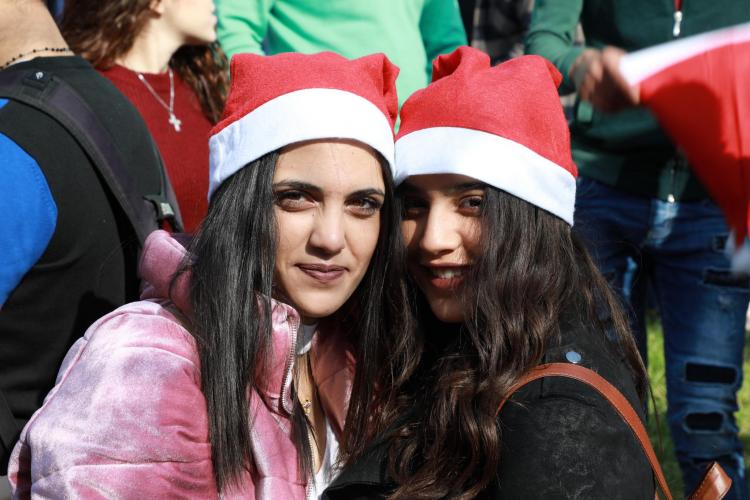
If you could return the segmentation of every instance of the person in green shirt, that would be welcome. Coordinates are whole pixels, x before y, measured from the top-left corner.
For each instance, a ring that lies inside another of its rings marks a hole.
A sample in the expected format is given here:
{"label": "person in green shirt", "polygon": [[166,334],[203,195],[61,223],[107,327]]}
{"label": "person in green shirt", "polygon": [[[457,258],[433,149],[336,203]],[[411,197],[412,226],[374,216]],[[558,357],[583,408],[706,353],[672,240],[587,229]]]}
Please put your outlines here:
{"label": "person in green shirt", "polygon": [[[628,93],[616,84],[618,69],[605,63],[605,55],[614,48],[631,51],[750,20],[748,1],[728,0],[537,0],[525,44],[527,52],[541,55],[553,62],[565,77],[560,92],[577,91],[579,96],[570,128],[573,157],[579,169],[575,219],[576,230],[588,240],[602,270],[631,311],[631,324],[645,360],[646,355],[644,310],[649,288],[660,313],[664,336],[669,424],[686,491],[693,491],[707,463],[717,460],[734,481],[727,498],[748,499],[743,450],[734,416],[742,374],[745,316],[750,298],[750,279],[730,273],[730,262],[723,250],[729,231],[721,213],[697,179],[684,156],[675,147],[646,108],[629,106]],[[574,31],[580,21],[586,42],[584,47],[573,46]]]}
{"label": "person in green shirt", "polygon": [[322,51],[333,51],[351,59],[382,51],[400,68],[397,86],[400,104],[414,91],[427,85],[431,71],[431,61],[440,54],[448,53],[467,41],[456,0],[380,0],[368,2],[345,0],[216,0],[218,23],[218,37],[223,48],[229,57],[237,53],[244,52],[275,54],[285,52],[315,53]]}

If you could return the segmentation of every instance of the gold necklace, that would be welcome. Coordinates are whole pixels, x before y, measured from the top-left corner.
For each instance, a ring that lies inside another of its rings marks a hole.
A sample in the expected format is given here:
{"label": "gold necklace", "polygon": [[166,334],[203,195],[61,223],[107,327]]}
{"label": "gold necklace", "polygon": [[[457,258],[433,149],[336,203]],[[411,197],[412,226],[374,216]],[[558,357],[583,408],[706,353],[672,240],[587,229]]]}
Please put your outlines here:
{"label": "gold necklace", "polygon": [[[306,417],[310,417],[313,409],[313,398],[315,398],[316,390],[315,386],[313,382],[312,372],[310,364],[309,353],[306,353],[300,357],[300,361],[304,364],[304,369],[306,373],[305,379],[307,380],[308,386],[310,393],[310,397],[302,396],[297,391],[297,395],[300,401],[301,406]],[[299,373],[297,379],[299,383]]]}

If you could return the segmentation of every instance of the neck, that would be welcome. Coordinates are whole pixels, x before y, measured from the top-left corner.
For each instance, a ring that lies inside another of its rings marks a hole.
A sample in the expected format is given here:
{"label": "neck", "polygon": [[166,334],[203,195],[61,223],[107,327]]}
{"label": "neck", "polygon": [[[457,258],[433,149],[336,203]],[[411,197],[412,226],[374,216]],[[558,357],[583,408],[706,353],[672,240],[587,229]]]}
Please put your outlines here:
{"label": "neck", "polygon": [[150,21],[138,35],[131,49],[115,62],[133,71],[141,73],[162,73],[167,71],[169,62],[173,55],[182,45],[182,40],[179,40],[168,31],[163,29],[159,29],[159,20],[155,19]]}
{"label": "neck", "polygon": [[[0,0],[0,65],[4,65],[8,61],[17,56],[36,49],[51,48],[65,48],[67,44],[60,33],[54,20],[44,4],[40,1],[32,0],[17,2],[6,0]],[[26,55],[17,59],[14,63],[25,61],[37,57],[47,57],[61,54],[51,52],[43,52]]]}

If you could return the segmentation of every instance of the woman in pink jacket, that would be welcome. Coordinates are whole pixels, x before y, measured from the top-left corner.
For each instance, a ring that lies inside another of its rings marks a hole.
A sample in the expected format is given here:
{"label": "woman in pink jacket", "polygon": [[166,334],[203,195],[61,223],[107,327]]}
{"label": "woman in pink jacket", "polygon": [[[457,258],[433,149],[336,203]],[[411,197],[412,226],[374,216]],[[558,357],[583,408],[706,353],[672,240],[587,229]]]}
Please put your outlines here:
{"label": "woman in pink jacket", "polygon": [[146,241],[140,272],[147,284],[142,301],[129,304],[98,320],[67,354],[53,390],[25,428],[11,459],[9,476],[15,498],[315,498],[335,475],[338,452],[357,446],[366,438],[359,432],[377,411],[369,406],[373,380],[390,383],[383,356],[394,331],[410,328],[398,234],[398,214],[392,196],[393,123],[398,109],[394,83],[398,70],[381,54],[350,61],[329,52],[315,55],[237,56],[232,61],[231,89],[223,119],[212,131],[208,216],[187,249],[166,232],[156,232]]}

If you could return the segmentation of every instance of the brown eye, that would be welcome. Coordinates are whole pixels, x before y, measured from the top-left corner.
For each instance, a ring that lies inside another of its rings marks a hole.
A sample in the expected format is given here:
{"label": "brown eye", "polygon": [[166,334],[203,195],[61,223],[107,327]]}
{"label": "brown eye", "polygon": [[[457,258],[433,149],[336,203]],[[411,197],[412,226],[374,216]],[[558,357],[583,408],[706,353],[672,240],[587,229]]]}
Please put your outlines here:
{"label": "brown eye", "polygon": [[402,218],[407,219],[415,218],[428,209],[427,205],[424,201],[419,198],[412,196],[405,196],[401,198],[402,212]]}
{"label": "brown eye", "polygon": [[275,201],[276,205],[285,210],[292,211],[302,210],[310,207],[313,203],[312,199],[303,191],[295,190],[287,190],[275,193]]}
{"label": "brown eye", "polygon": [[352,212],[356,215],[362,217],[369,217],[379,212],[383,203],[379,200],[372,197],[366,196],[367,197],[357,198],[351,201],[349,205]]}
{"label": "brown eye", "polygon": [[473,214],[478,214],[481,212],[483,204],[483,196],[474,195],[472,196],[468,196],[461,199],[459,204],[459,208],[463,211]]}

